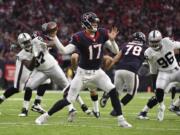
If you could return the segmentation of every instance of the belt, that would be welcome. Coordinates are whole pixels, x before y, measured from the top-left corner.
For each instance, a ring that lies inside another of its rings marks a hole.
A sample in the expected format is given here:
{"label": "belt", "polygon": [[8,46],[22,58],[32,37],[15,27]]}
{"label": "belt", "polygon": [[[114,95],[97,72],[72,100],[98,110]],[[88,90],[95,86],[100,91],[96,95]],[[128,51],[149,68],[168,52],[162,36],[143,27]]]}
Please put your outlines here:
{"label": "belt", "polygon": [[96,70],[92,69],[94,70],[89,70],[83,69],[79,67],[78,66],[78,70],[83,73],[88,74],[92,74],[99,70],[99,69]]}

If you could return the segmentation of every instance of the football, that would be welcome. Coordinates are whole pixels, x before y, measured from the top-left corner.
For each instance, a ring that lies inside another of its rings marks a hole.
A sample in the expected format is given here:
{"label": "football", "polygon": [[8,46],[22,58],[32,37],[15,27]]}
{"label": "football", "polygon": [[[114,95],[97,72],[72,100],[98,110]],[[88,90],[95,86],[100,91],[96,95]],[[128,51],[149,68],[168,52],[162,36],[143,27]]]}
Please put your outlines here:
{"label": "football", "polygon": [[46,31],[50,33],[58,30],[57,23],[55,22],[48,22],[46,27]]}
{"label": "football", "polygon": [[108,70],[113,61],[113,58],[107,55],[106,54],[103,58],[103,68],[104,70]]}

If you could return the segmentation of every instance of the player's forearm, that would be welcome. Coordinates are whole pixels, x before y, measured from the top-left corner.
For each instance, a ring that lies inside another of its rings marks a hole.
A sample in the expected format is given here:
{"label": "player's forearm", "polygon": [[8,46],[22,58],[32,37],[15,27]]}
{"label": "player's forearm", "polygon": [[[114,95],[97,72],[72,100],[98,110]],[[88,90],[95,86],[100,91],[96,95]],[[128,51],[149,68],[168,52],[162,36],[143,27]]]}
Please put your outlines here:
{"label": "player's forearm", "polygon": [[63,54],[68,54],[72,53],[75,49],[75,47],[74,46],[70,44],[65,47],[63,45],[57,37],[58,36],[54,37],[54,39],[53,39],[56,46],[59,51]]}
{"label": "player's forearm", "polygon": [[73,69],[74,70],[77,68],[79,56],[78,54],[74,53],[73,55],[72,53],[71,60],[71,66]]}
{"label": "player's forearm", "polygon": [[119,62],[122,56],[122,51],[120,51],[116,54],[117,55],[113,57],[113,63],[115,63]]}
{"label": "player's forearm", "polygon": [[36,64],[36,58],[34,56],[33,59],[31,61],[27,60],[22,60],[23,65],[27,67],[26,68],[30,70],[31,72],[33,70]]}
{"label": "player's forearm", "polygon": [[180,49],[180,42],[176,41],[173,41],[175,46],[175,49]]}
{"label": "player's forearm", "polygon": [[119,52],[119,48],[116,42],[114,41],[116,40],[112,40],[111,43],[112,45],[112,49],[115,54],[117,54]]}
{"label": "player's forearm", "polygon": [[116,40],[109,40],[105,42],[107,43],[106,44],[109,49],[115,54],[117,54],[119,52],[119,48],[116,42],[114,41]]}

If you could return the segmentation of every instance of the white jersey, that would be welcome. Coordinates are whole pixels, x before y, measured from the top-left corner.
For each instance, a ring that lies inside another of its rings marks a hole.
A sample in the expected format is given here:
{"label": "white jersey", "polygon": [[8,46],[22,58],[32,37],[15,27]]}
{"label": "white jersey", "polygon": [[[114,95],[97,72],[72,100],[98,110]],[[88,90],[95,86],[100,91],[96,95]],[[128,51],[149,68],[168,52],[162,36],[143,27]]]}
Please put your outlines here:
{"label": "white jersey", "polygon": [[45,70],[49,69],[55,65],[53,64],[58,64],[54,57],[49,53],[46,43],[43,42],[41,37],[37,37],[32,40],[33,54],[37,59],[37,63],[38,65],[36,67],[37,70]]}
{"label": "white jersey", "polygon": [[22,60],[31,60],[33,57],[32,53],[30,53],[26,51],[24,49],[22,50],[17,54],[16,67],[14,81],[14,88],[20,89],[21,90],[23,89],[26,82],[29,77],[29,76],[31,72],[32,71],[30,71],[22,64]]}
{"label": "white jersey", "polygon": [[21,61],[24,60],[28,60],[28,61],[32,60],[33,56],[34,55],[30,52],[28,52],[23,49],[17,54],[17,59]]}
{"label": "white jersey", "polygon": [[36,57],[37,63],[36,67],[33,71],[26,85],[26,87],[33,89],[37,88],[39,85],[47,79],[49,78],[53,80],[56,84],[58,84],[64,88],[70,85],[63,71],[58,64],[54,57],[50,54],[48,50],[47,45],[46,43],[42,42],[42,38],[41,37],[37,37],[32,40],[32,47],[33,51],[32,52],[34,57]]}
{"label": "white jersey", "polygon": [[151,65],[151,63],[157,64],[156,65],[158,70],[161,71],[169,71],[179,67],[177,61],[175,57],[174,50],[174,49],[179,48],[180,48],[180,42],[174,41],[169,38],[166,37],[161,40],[162,48],[158,51],[156,51],[149,47],[145,52],[145,56]]}
{"label": "white jersey", "polygon": [[28,79],[31,72],[32,71],[30,71],[23,65],[21,61],[17,59],[16,62],[16,67],[14,79],[14,88],[16,88],[20,90],[23,90],[26,82]]}
{"label": "white jersey", "polygon": [[[20,89],[20,90],[24,89],[25,84],[29,78],[29,77],[31,73],[31,71],[30,70],[26,68],[26,66],[22,64],[23,59],[24,60],[28,60],[28,61],[32,60],[33,56],[33,54],[24,50],[23,48],[17,55],[16,66],[15,76],[14,83],[14,88]],[[52,80],[48,79],[41,84],[44,84],[52,82],[50,81]]]}

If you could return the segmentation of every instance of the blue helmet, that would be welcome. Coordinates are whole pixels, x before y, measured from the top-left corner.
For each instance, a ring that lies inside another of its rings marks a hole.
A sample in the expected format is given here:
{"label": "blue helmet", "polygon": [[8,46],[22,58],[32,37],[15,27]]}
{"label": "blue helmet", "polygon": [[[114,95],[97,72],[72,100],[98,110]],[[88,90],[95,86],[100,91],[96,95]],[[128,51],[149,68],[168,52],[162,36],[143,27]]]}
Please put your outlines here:
{"label": "blue helmet", "polygon": [[95,13],[91,12],[86,12],[88,13],[84,13],[81,18],[81,23],[83,28],[84,28],[94,31],[94,32],[97,31],[97,28],[94,28],[92,25],[92,23],[99,23],[100,20]]}
{"label": "blue helmet", "polygon": [[147,42],[146,41],[146,37],[144,33],[140,32],[135,32],[135,34],[134,32],[132,36],[133,40],[139,41],[143,43]]}

